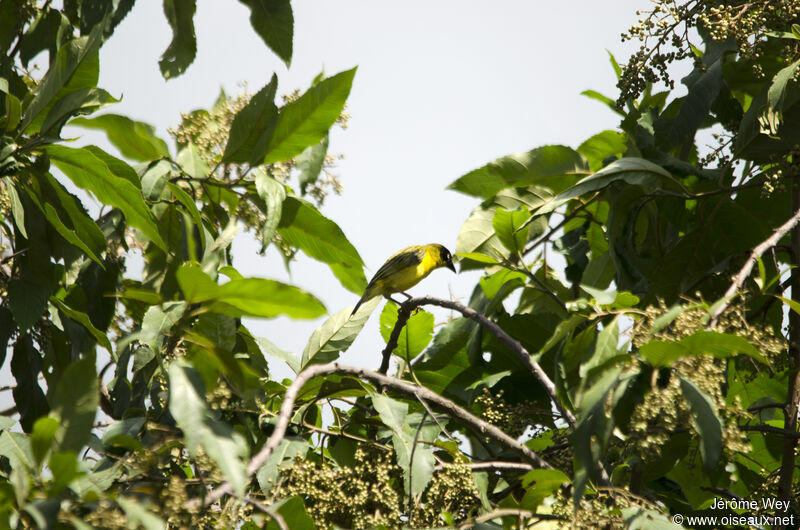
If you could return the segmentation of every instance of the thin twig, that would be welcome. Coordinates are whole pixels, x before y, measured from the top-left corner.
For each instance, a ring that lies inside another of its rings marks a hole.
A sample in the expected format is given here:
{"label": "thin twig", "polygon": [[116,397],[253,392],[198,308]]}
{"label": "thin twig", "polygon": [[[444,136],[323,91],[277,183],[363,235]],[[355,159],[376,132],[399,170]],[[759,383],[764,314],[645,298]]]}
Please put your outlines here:
{"label": "thin twig", "polygon": [[24,248],[6,256],[3,256],[0,260],[0,264],[4,264],[18,256],[23,254],[27,252],[28,248]]}
{"label": "thin twig", "polygon": [[718,322],[719,317],[729,306],[734,294],[739,291],[749,275],[758,259],[768,250],[778,244],[779,241],[800,222],[800,209],[798,209],[786,222],[775,230],[771,236],[752,249],[745,263],[734,278],[734,280],[721,299],[728,299],[717,306],[711,314],[711,318],[709,323],[709,327],[714,327]]}
{"label": "thin twig", "polygon": [[[535,469],[532,465],[524,463],[518,462],[492,461],[488,461],[484,462],[477,462],[462,464],[455,464],[461,466],[465,466],[469,468],[473,471],[480,470],[504,470],[527,471]],[[439,464],[434,467],[434,471],[440,471],[445,468],[448,464]]]}
{"label": "thin twig", "polygon": [[445,436],[447,438],[450,440],[454,440],[453,436],[449,433],[436,417],[436,416],[431,410],[427,404],[424,399],[423,399],[417,394],[414,395],[421,404],[422,404],[426,411],[437,425]]}
{"label": "thin twig", "polygon": [[585,202],[576,207],[573,211],[568,214],[565,214],[563,219],[555,226],[546,233],[533,242],[527,249],[523,250],[522,254],[525,255],[529,253],[542,243],[549,240],[556,232],[583,210],[595,201],[600,196],[600,192],[597,192]]}
{"label": "thin twig", "polygon": [[[457,302],[427,296],[419,298],[411,298],[400,305],[397,321],[386,347],[383,351],[383,360],[379,372],[384,374],[389,362],[389,357],[396,346],[401,327],[405,324],[413,309],[423,305],[435,305],[458,311],[464,316],[475,321],[490,332],[503,344],[511,350],[530,371],[544,388],[556,408],[571,428],[575,428],[576,420],[572,412],[564,408],[557,396],[555,385],[537,362],[532,360],[530,353],[515,339],[509,335],[498,325],[473,309]],[[401,316],[406,318],[401,321]]]}
{"label": "thin twig", "polygon": [[472,528],[477,524],[487,522],[497,518],[515,516],[520,519],[524,518],[527,519],[535,518],[541,520],[560,520],[561,517],[551,514],[542,514],[526,510],[514,508],[501,508],[488,513],[487,513],[476,518],[472,521],[460,526],[459,529]]}
{"label": "thin twig", "polygon": [[252,505],[273,519],[277,525],[281,530],[290,530],[286,522],[282,516],[277,512],[271,509],[267,506],[249,496],[241,497],[241,500]]}
{"label": "thin twig", "polygon": [[755,412],[771,408],[784,408],[786,405],[786,403],[769,403],[764,405],[754,406],[748,407],[747,412]]}
{"label": "thin twig", "polygon": [[773,433],[782,435],[788,438],[800,439],[800,432],[776,427],[768,425],[739,425],[738,428],[742,431],[752,431]]}
{"label": "thin twig", "polygon": [[[553,467],[527,447],[498,428],[478,418],[452,401],[437,394],[429,389],[367,369],[331,363],[324,365],[314,365],[300,372],[286,391],[274,429],[262,448],[250,461],[247,467],[248,477],[256,473],[264,464],[283,439],[293,413],[294,403],[301,388],[310,380],[316,377],[333,374],[353,376],[412,397],[418,395],[442,409],[453,419],[484,436],[490,437],[503,446],[517,453],[530,463],[543,468]],[[231,483],[225,482],[208,494],[205,499],[204,505],[210,505],[232,491]],[[196,507],[201,504],[199,499],[193,499],[187,502],[187,507]]]}

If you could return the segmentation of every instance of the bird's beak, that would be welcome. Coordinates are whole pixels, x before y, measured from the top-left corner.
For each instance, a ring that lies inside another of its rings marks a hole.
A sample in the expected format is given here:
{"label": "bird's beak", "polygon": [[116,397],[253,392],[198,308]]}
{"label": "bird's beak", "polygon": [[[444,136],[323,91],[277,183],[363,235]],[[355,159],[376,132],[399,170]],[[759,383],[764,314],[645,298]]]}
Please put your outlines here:
{"label": "bird's beak", "polygon": [[456,271],[455,267],[452,261],[453,260],[448,260],[445,266],[455,273]]}

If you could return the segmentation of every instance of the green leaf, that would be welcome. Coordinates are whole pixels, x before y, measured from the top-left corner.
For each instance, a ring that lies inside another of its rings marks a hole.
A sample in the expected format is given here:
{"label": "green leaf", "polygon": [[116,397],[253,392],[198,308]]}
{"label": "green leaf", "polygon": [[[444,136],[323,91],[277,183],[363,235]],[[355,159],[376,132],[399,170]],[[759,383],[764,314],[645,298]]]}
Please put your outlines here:
{"label": "green leaf", "polygon": [[304,457],[312,447],[307,441],[297,438],[287,438],[283,439],[264,464],[258,471],[256,477],[263,493],[268,496],[273,489],[278,478],[280,471],[294,464],[294,459],[299,456]]}
{"label": "green leaf", "polygon": [[39,131],[47,111],[51,108],[55,101],[74,91],[87,88],[92,88],[96,86],[99,74],[98,50],[102,40],[103,25],[99,24],[92,31],[90,35],[81,37],[70,41],[61,46],[53,62],[42,80],[33,92],[33,97],[25,107],[20,129],[29,134],[33,134]]}
{"label": "green leaf", "polygon": [[295,355],[279,348],[266,338],[257,338],[256,340],[261,349],[268,354],[283,361],[296,373],[300,373],[300,359]]}
{"label": "green leaf", "polygon": [[788,305],[793,312],[800,314],[800,302],[782,297],[778,296],[777,298],[778,298]]}
{"label": "green leaf", "polygon": [[514,187],[522,187],[534,184],[544,187],[553,187],[557,193],[574,182],[574,177],[588,174],[589,168],[583,157],[577,152],[567,146],[554,145],[540,147],[524,153],[502,157],[461,177],[447,187],[466,194],[488,199],[505,188]]}
{"label": "green leaf", "polygon": [[590,261],[583,273],[581,277],[581,284],[583,288],[589,287],[601,290],[605,290],[614,278],[616,272],[616,268],[610,253],[606,251]]}
{"label": "green leaf", "polygon": [[766,365],[768,362],[758,350],[743,337],[712,331],[700,330],[682,339],[678,342],[655,340],[642,345],[639,349],[640,352],[650,364],[656,367],[667,366],[673,361],[679,358],[691,356],[710,355],[718,358],[725,359],[740,354],[745,354]]}
{"label": "green leaf", "polygon": [[59,423],[59,427],[55,437],[55,450],[79,452],[89,441],[99,403],[99,391],[98,376],[93,358],[85,358],[73,362],[64,370],[50,397],[51,407],[51,416],[57,419]]}
{"label": "green leaf", "polygon": [[493,301],[504,286],[507,286],[508,292],[504,293],[507,297],[511,290],[524,286],[527,277],[524,273],[506,268],[502,268],[488,276],[480,278],[479,283],[480,287],[486,298]]}
{"label": "green leaf", "polygon": [[679,526],[675,520],[668,518],[663,514],[655,510],[650,510],[639,507],[630,507],[621,509],[622,517],[624,518],[627,530],[673,530]]}
{"label": "green leaf", "polygon": [[691,381],[680,377],[680,384],[682,392],[689,403],[692,413],[692,422],[701,438],[701,453],[706,469],[713,469],[719,460],[722,448],[722,424],[717,414],[716,407],[711,398]]}
{"label": "green leaf", "polygon": [[[309,293],[297,287],[272,280],[256,278],[248,278],[241,280],[232,280],[220,287],[216,299],[218,303],[211,306],[212,311],[217,310],[232,316],[242,316],[246,315],[265,318],[271,318],[281,315],[286,315],[292,318],[312,319],[324,315],[326,311],[325,306],[315,297]],[[226,307],[220,307],[220,303],[235,309],[229,312]]]}
{"label": "green leaf", "polygon": [[123,419],[123,420],[111,423],[106,429],[102,437],[102,442],[104,447],[123,447],[140,451],[144,449],[137,437],[145,423],[146,418],[142,416],[136,416]]}
{"label": "green leaf", "polygon": [[685,346],[694,354],[709,354],[719,358],[725,358],[740,354],[744,354],[749,356],[765,365],[769,365],[769,361],[746,339],[740,336],[712,331],[700,330],[689,336],[682,339],[680,342]]}
{"label": "green leaf", "polygon": [[587,285],[581,285],[580,287],[591,296],[596,303],[601,306],[606,306],[612,304],[616,298],[617,294],[616,291],[607,291],[603,289],[598,289],[591,287]]}
{"label": "green leaf", "polygon": [[611,110],[621,116],[626,116],[626,114],[620,109],[616,107],[616,101],[594,90],[584,90],[579,94],[600,102],[604,104]]}
{"label": "green leaf", "polygon": [[324,216],[312,205],[306,201],[289,195],[283,202],[281,219],[278,226],[278,231],[282,237],[288,244],[299,248],[311,257],[328,264],[338,263],[357,268],[363,268],[363,262],[359,254],[346,237],[338,225]]}
{"label": "green leaf", "polygon": [[166,143],[160,138],[155,135],[155,128],[147,123],[135,121],[127,117],[115,114],[106,114],[93,118],[84,118],[80,117],[72,119],[68,124],[80,127],[104,131],[110,143],[116,147],[124,157],[139,161],[149,161],[169,156],[169,151]]}
{"label": "green leaf", "polygon": [[[140,340],[148,345],[155,351],[160,351],[162,338],[166,335],[179,320],[184,313],[187,305],[183,302],[167,302],[161,307],[155,305],[148,308],[142,320],[140,336]],[[123,346],[118,342],[117,346],[120,350]]]}
{"label": "green leaf", "polygon": [[273,74],[271,81],[253,96],[250,100],[235,116],[231,126],[228,141],[222,158],[223,162],[241,162],[256,161],[263,158],[264,152],[257,153],[253,151],[257,145],[262,145],[264,149],[274,129],[278,113],[277,107],[274,102],[277,88],[277,76]]}
{"label": "green leaf", "polygon": [[7,431],[3,431],[0,435],[0,456],[7,457],[12,469],[33,471],[37,469],[35,462],[34,454],[31,445],[31,441],[29,437],[21,433]]}
{"label": "green leaf", "polygon": [[658,340],[654,340],[640,346],[639,353],[654,367],[668,366],[675,360],[684,357],[690,356],[691,352],[684,345],[679,342],[675,342]]}
{"label": "green leaf", "polygon": [[580,377],[583,378],[593,369],[601,366],[611,359],[617,356],[619,352],[618,346],[619,338],[618,320],[620,316],[616,316],[612,322],[604,328],[598,335],[594,352],[590,359],[580,367]]}
{"label": "green leaf", "polygon": [[435,424],[427,427],[409,425],[408,405],[381,394],[370,393],[373,405],[378,412],[382,422],[392,431],[392,444],[396,452],[398,464],[404,472],[404,484],[406,493],[417,495],[421,494],[427,486],[433,474],[435,460],[431,444],[438,436],[439,428]]}
{"label": "green leaf", "polygon": [[176,160],[186,174],[195,179],[201,180],[207,178],[210,172],[210,169],[207,163],[202,157],[196,145],[191,142],[189,142],[179,150]]}
{"label": "green leaf", "polygon": [[522,502],[526,509],[535,510],[542,502],[546,498],[557,492],[563,484],[571,482],[569,477],[562,472],[556,469],[536,469],[526,472],[522,477],[522,485],[527,491]]}
{"label": "green leaf", "polygon": [[[270,508],[281,516],[285,524],[285,528],[289,528],[293,530],[315,530],[318,528],[313,520],[306,510],[302,497],[296,495],[273,503]],[[264,526],[265,530],[283,530],[273,518],[269,518]]]}
{"label": "green leaf", "polygon": [[4,430],[8,430],[15,426],[17,423],[16,419],[8,416],[0,416],[0,431]]}
{"label": "green leaf", "polygon": [[364,292],[367,285],[367,281],[362,266],[355,267],[346,265],[339,263],[331,263],[329,266],[334,275],[340,282],[344,288],[356,294],[360,295]]}
{"label": "green leaf", "polygon": [[231,484],[238,495],[243,495],[247,479],[246,464],[249,452],[247,443],[243,436],[226,423],[215,418],[205,401],[205,391],[200,375],[194,368],[180,361],[175,361],[170,364],[168,371],[170,392],[169,409],[185,436],[186,447],[192,457],[197,457],[200,448],[219,465],[223,475]]}
{"label": "green leaf", "polygon": [[20,332],[24,332],[42,317],[47,307],[49,296],[49,289],[44,286],[26,279],[12,278],[8,281],[7,290],[7,295],[10,308],[15,320],[19,326]]}
{"label": "green leaf", "polygon": [[246,315],[265,318],[272,318],[282,314],[295,318],[317,318],[325,313],[325,306],[312,295],[296,287],[272,280],[256,278],[233,279],[221,286],[217,284],[197,266],[185,264],[176,272],[176,277],[187,302],[192,303],[210,302],[209,310],[231,316],[242,316]]}
{"label": "green leaf", "polygon": [[34,421],[49,412],[49,406],[39,383],[39,377],[43,370],[43,363],[42,354],[35,348],[30,334],[25,334],[18,337],[14,343],[13,354],[10,365],[11,372],[17,384],[12,391],[17,410],[20,416],[19,422],[25,432],[32,432]]}
{"label": "green leaf", "polygon": [[660,166],[641,158],[626,157],[615,161],[593,174],[583,179],[573,186],[565,190],[545,205],[534,212],[537,215],[549,213],[568,201],[589,193],[603,189],[615,182],[623,181],[631,185],[638,185],[648,187],[658,187],[664,179],[672,180],[672,175]]}
{"label": "green leaf", "polygon": [[66,317],[80,324],[92,335],[95,340],[109,352],[113,354],[113,350],[106,334],[95,327],[87,314],[69,307],[61,300],[54,296],[49,299]]}
{"label": "green leaf", "polygon": [[501,264],[498,260],[490,256],[478,253],[472,252],[465,253],[458,253],[455,255],[461,258],[466,259],[480,263],[494,265]]}
{"label": "green leaf", "polygon": [[656,333],[662,330],[677,318],[684,311],[697,308],[697,305],[685,306],[677,304],[670,308],[667,312],[661,315],[654,320],[651,332],[651,336]]}
{"label": "green leaf", "polygon": [[69,118],[74,116],[91,114],[103,108],[120,101],[112,96],[106,90],[95,88],[84,88],[70,93],[62,98],[57,100],[48,113],[41,127],[41,134],[53,137],[59,137],[61,129]]}
{"label": "green leaf", "polygon": [[405,424],[406,426],[406,418],[408,414],[408,404],[388,397],[384,395],[371,393],[372,402],[382,421],[388,428],[394,432],[402,432]]}
{"label": "green leaf", "polygon": [[[420,310],[411,315],[406,324],[400,332],[397,346],[393,353],[404,359],[411,359],[415,357],[425,349],[432,339],[434,322],[433,314],[426,311]],[[384,341],[388,341],[397,320],[398,308],[394,303],[386,303],[380,317],[380,328]]]}
{"label": "green leaf", "polygon": [[527,230],[520,229],[530,217],[530,212],[526,210],[519,210],[509,211],[502,208],[498,208],[495,213],[492,220],[492,224],[498,238],[505,248],[509,250],[513,255],[517,255],[523,251],[528,238]]}
{"label": "green leaf", "polygon": [[14,95],[6,92],[3,97],[5,100],[5,115],[0,117],[0,133],[4,130],[11,131],[15,129],[21,120],[22,114],[22,108],[20,100]]}
{"label": "green leaf", "polygon": [[140,527],[146,530],[165,530],[167,527],[166,523],[158,516],[146,508],[142,503],[141,499],[130,499],[123,497],[117,497],[116,501],[125,513],[129,527],[139,528]]}
{"label": "green leaf", "polygon": [[[51,188],[54,192],[60,209],[66,212],[69,219],[70,228],[58,218],[58,223],[62,225],[64,231],[69,235],[65,238],[80,248],[103,268],[104,266],[97,257],[105,251],[107,247],[106,237],[96,223],[89,217],[80,201],[66,190],[49,172],[45,176]],[[57,212],[51,204],[46,204],[53,199],[47,196],[43,201],[45,214],[49,221],[54,214],[58,217]],[[29,196],[41,207],[41,205],[33,193]],[[54,224],[59,233],[63,236],[62,230]],[[73,242],[70,238],[78,240]]]}
{"label": "green leaf", "polygon": [[[353,68],[323,80],[311,88],[299,98],[283,107],[280,112],[273,132],[264,151],[265,155],[259,162],[267,164],[290,159],[299,154],[309,146],[317,144],[327,135],[329,129],[340,116],[349,93],[357,69]],[[254,152],[260,152],[259,145]]]}
{"label": "green leaf", "polygon": [[[23,36],[19,48],[19,59],[27,69],[31,60],[42,51],[47,51],[50,58],[55,57],[58,49],[66,38],[71,37],[72,29],[69,19],[57,9],[50,8],[40,10],[28,29]],[[81,31],[82,34],[88,33]],[[8,18],[13,19],[10,15]]]}
{"label": "green leaf", "polygon": [[326,363],[337,359],[340,353],[347,350],[361,331],[381,299],[375,298],[363,304],[357,313],[351,318],[351,308],[345,308],[332,316],[313,332],[302,354],[301,370],[311,364]]}
{"label": "green leaf", "polygon": [[280,222],[282,215],[282,204],[286,197],[286,192],[285,185],[270,176],[262,169],[259,168],[255,172],[255,179],[256,189],[259,196],[265,203],[266,207],[264,224],[262,228],[262,237],[265,245],[271,240]]}
{"label": "green leaf", "polygon": [[291,63],[293,43],[294,20],[290,0],[239,0],[251,9],[250,21],[253,28],[269,48],[281,58],[288,68]]}
{"label": "green leaf", "polygon": [[167,181],[166,184],[176,199],[185,207],[195,224],[197,229],[201,231],[204,235],[204,240],[205,244],[210,244],[211,237],[206,235],[206,230],[204,230],[204,226],[203,219],[198,209],[194,199],[182,188],[178,185],[172,182]]}
{"label": "green leaf", "polygon": [[697,70],[685,78],[683,83],[687,85],[688,93],[683,99],[676,118],[664,120],[666,127],[660,127],[662,121],[656,122],[656,130],[657,138],[663,138],[671,146],[681,145],[692,140],[708,115],[714,101],[720,93],[724,84],[722,72],[722,57],[709,66],[705,67],[700,75],[694,75]]}
{"label": "green leaf", "polygon": [[[462,226],[456,244],[456,253],[461,255],[478,254],[486,257],[478,261],[478,266],[467,258],[461,261],[461,271],[476,268],[482,268],[487,259],[494,259],[501,262],[509,258],[509,253],[496,235],[493,223],[495,213],[499,207],[508,210],[514,210],[518,209],[531,210],[538,208],[552,200],[552,195],[547,189],[531,187],[504,190],[490,200],[485,201],[479,206],[473,210],[469,217]],[[536,223],[532,223],[528,226],[527,239],[531,239],[543,227]],[[546,222],[546,218],[542,217],[542,221]]]}
{"label": "green leaf", "polygon": [[783,108],[787,87],[794,78],[796,72],[800,64],[800,60],[792,63],[779,71],[773,78],[767,93],[767,99],[768,105],[764,111],[762,121],[767,124],[770,134],[774,135],[778,133],[778,129],[783,119]]}
{"label": "green leaf", "polygon": [[606,51],[609,57],[609,61],[613,69],[618,80],[622,77],[622,69],[620,65],[615,58],[611,51],[610,52],[607,48]]}
{"label": "green leaf", "polygon": [[28,239],[28,237],[25,225],[25,213],[18,193],[16,187],[12,178],[8,177],[3,179],[8,193],[13,219],[17,228],[25,239]]}
{"label": "green leaf", "polygon": [[87,246],[74,230],[68,228],[60,218],[55,208],[49,203],[43,204],[43,213],[48,221],[65,240],[81,250],[91,259],[103,268],[103,264],[91,248]]}
{"label": "green leaf", "polygon": [[606,160],[610,157],[622,158],[627,150],[627,134],[617,131],[607,130],[599,133],[586,140],[577,148],[577,152],[581,154],[588,162],[591,170],[596,171],[602,168]]}
{"label": "green leaf", "polygon": [[307,186],[316,182],[321,172],[327,155],[329,138],[327,134],[320,143],[307,147],[296,159],[296,167],[300,173],[298,177],[300,185],[301,194],[305,194]]}
{"label": "green leaf", "polygon": [[60,169],[79,187],[93,193],[102,203],[117,207],[121,210],[129,225],[137,228],[156,245],[166,251],[166,245],[160,236],[155,218],[145,203],[140,190],[124,177],[114,173],[107,163],[86,148],[71,148],[59,145],[48,146],[46,152],[56,166]]}
{"label": "green leaf", "polygon": [[159,67],[164,78],[169,79],[176,77],[184,72],[196,57],[196,40],[193,19],[196,8],[196,0],[164,0],[163,7],[166,18],[172,30],[173,37],[171,42],[159,61]]}
{"label": "green leaf", "polygon": [[59,426],[59,422],[55,418],[49,417],[40,417],[34,424],[30,439],[32,452],[38,468],[41,465],[51,448],[56,436]]}
{"label": "green leaf", "polygon": [[50,495],[57,495],[62,491],[74,480],[84,473],[79,466],[77,454],[69,451],[67,452],[54,452],[50,457],[48,461],[48,467],[52,473],[53,477],[53,481],[50,487]]}
{"label": "green leaf", "polygon": [[97,495],[98,497],[111,487],[123,473],[122,462],[117,461],[112,465],[78,478],[70,484],[70,489],[74,491],[79,497],[84,498],[90,493]]}

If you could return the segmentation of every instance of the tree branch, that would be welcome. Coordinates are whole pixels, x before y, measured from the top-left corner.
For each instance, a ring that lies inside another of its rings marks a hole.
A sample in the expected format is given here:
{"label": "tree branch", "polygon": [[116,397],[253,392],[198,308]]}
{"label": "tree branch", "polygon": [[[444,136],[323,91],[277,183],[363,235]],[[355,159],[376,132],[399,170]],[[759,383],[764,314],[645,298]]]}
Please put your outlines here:
{"label": "tree branch", "polygon": [[568,214],[564,214],[564,218],[555,226],[546,233],[537,239],[527,248],[523,250],[522,254],[526,255],[532,251],[543,242],[547,241],[561,228],[583,210],[595,201],[600,196],[600,192],[598,191],[585,202],[576,207],[573,211]]}
{"label": "tree branch", "polygon": [[737,427],[742,431],[750,431],[765,432],[779,434],[789,439],[795,439],[795,444],[800,437],[800,431],[784,429],[768,425],[741,425]]}
{"label": "tree branch", "polygon": [[[725,293],[722,298],[727,300],[719,305],[711,314],[709,327],[713,327],[717,324],[719,317],[728,307],[733,296],[742,286],[751,272],[757,260],[768,250],[777,245],[781,238],[782,238],[800,222],[800,205],[791,217],[782,225],[775,230],[771,236],[752,249],[745,263],[734,278],[733,282]],[[798,289],[798,293],[792,292],[792,296],[797,296],[800,292]]]}
{"label": "tree branch", "polygon": [[476,322],[493,334],[498,340],[512,351],[542,385],[556,408],[571,428],[575,428],[576,420],[572,412],[564,408],[557,397],[555,385],[537,362],[533,361],[529,352],[515,339],[509,335],[495,323],[476,311],[458,302],[426,296],[419,298],[412,298],[401,304],[398,313],[398,319],[383,352],[383,359],[379,372],[385,374],[391,354],[396,346],[400,331],[410,316],[413,309],[423,305],[434,305],[458,311],[464,316]]}
{"label": "tree branch", "polygon": [[[274,430],[262,448],[250,461],[247,467],[247,475],[252,476],[262,467],[283,439],[293,413],[295,401],[299,392],[308,381],[316,377],[333,374],[353,376],[393,390],[411,397],[419,396],[440,408],[450,417],[481,435],[490,437],[506,448],[518,453],[524,460],[538,467],[551,468],[552,466],[527,447],[498,428],[478,418],[452,401],[437,394],[429,389],[370,370],[356,367],[341,365],[335,362],[324,365],[314,365],[300,372],[285,393]],[[208,506],[232,491],[230,483],[226,482],[209,492],[203,503]],[[201,503],[200,499],[193,499],[187,502],[187,507],[196,507]]]}
{"label": "tree branch", "polygon": [[449,465],[463,465],[469,468],[473,471],[480,470],[502,470],[529,471],[535,468],[532,465],[518,462],[492,461],[487,461],[485,462],[477,462],[461,464],[437,464],[434,468],[435,471],[439,471],[446,468]]}
{"label": "tree branch", "polygon": [[[788,378],[787,401],[783,410],[784,414],[784,428],[787,432],[784,436],[782,455],[778,485],[778,498],[784,501],[792,501],[794,497],[793,492],[795,465],[795,456],[798,443],[797,429],[798,413],[798,400],[800,400],[800,316],[795,310],[790,310],[788,316],[788,363],[789,371]],[[790,262],[793,267],[790,274],[790,286],[792,299],[800,299],[800,235],[800,228],[795,227],[800,219],[800,181],[794,179],[791,190],[791,204],[795,213],[789,221],[793,220],[790,244],[792,249]],[[788,504],[783,513],[788,514]]]}

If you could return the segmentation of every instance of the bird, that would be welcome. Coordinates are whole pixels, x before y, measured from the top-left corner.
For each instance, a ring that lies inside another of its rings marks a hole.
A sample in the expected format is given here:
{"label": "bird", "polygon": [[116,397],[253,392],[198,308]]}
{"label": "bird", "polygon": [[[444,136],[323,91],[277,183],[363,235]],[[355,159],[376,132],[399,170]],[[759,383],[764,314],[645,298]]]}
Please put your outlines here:
{"label": "bird", "polygon": [[446,267],[456,273],[450,251],[441,244],[429,244],[406,247],[391,256],[379,269],[370,281],[363,295],[356,305],[351,314],[351,318],[363,303],[377,296],[381,296],[398,303],[389,296],[394,293],[400,293],[410,299],[410,295],[404,292],[426,277],[437,268]]}

